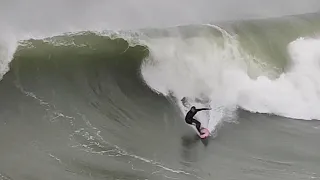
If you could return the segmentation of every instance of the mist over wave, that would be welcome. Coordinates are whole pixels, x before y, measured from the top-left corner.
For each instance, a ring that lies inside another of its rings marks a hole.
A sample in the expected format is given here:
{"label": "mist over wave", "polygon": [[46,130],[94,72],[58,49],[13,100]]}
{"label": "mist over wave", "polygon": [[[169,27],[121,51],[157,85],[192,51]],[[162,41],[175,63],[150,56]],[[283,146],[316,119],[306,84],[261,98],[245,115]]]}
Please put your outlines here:
{"label": "mist over wave", "polygon": [[170,26],[205,23],[238,19],[259,18],[267,18],[293,14],[301,14],[315,12],[319,10],[319,2],[316,0],[273,0],[269,1],[257,0],[243,0],[239,1],[233,0],[227,0],[223,1],[215,0],[203,0],[199,1],[185,0],[167,1],[169,0],[159,1],[138,0],[134,2],[127,0],[110,1],[110,0],[89,1],[81,0],[76,1],[72,0],[67,1],[61,0],[52,1],[48,0],[43,1],[39,0],[31,0],[27,2],[22,0],[13,0],[11,1],[2,1],[0,5],[0,24],[4,27],[9,27],[16,33],[22,32],[27,33],[42,33],[63,32],[79,30],[116,29],[134,29],[148,27],[154,27],[161,28]]}

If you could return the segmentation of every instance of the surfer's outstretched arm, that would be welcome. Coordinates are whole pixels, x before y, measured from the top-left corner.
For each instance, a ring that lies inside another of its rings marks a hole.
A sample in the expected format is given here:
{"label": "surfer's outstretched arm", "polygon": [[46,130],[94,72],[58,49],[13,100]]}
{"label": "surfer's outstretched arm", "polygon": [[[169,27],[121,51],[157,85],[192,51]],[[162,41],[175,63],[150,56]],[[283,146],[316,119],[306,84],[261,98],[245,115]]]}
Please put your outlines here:
{"label": "surfer's outstretched arm", "polygon": [[197,111],[207,110],[211,110],[211,108],[199,108],[201,109],[197,109]]}

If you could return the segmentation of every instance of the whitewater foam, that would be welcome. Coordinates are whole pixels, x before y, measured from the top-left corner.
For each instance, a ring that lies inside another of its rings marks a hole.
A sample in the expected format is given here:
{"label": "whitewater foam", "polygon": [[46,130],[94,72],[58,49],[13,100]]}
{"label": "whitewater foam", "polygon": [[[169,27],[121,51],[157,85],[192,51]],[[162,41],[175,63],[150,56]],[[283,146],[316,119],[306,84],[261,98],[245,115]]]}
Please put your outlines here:
{"label": "whitewater foam", "polygon": [[320,40],[311,38],[300,38],[288,44],[288,50],[291,60],[290,69],[286,72],[282,73],[278,79],[272,80],[262,76],[255,81],[248,81],[248,86],[240,92],[238,104],[243,108],[253,112],[265,113],[269,113],[292,118],[309,120],[316,119],[320,119],[319,107],[320,101],[320,82],[319,77],[320,73],[320,69],[319,65],[320,61]]}
{"label": "whitewater foam", "polygon": [[11,33],[7,33],[3,32],[0,37],[0,80],[1,80],[3,76],[9,69],[9,64],[11,61],[16,50],[17,46],[17,39]]}
{"label": "whitewater foam", "polygon": [[[290,66],[289,71],[281,73],[277,79],[272,79],[265,74],[266,70],[262,68],[261,60],[257,61],[242,49],[235,37],[230,35],[220,28],[215,28],[221,31],[224,41],[223,45],[217,43],[216,37],[197,37],[188,39],[170,38],[150,40],[148,44],[150,51],[150,55],[143,63],[141,67],[141,73],[146,83],[155,91],[166,96],[174,96],[180,109],[184,113],[188,110],[189,106],[194,105],[198,107],[209,106],[213,109],[210,113],[200,113],[197,117],[210,131],[214,131],[219,123],[225,119],[229,119],[235,117],[235,111],[238,107],[253,112],[274,114],[286,117],[309,120],[312,119],[320,119],[319,107],[320,103],[320,80],[318,80],[320,73],[319,69],[320,51],[320,40],[316,39],[298,39],[288,45],[288,52],[292,60]],[[187,97],[187,106],[180,101],[183,97]]]}
{"label": "whitewater foam", "polygon": [[[199,113],[198,117],[202,124],[213,131],[223,117],[230,117],[228,114],[234,112],[236,98],[235,94],[237,91],[233,83],[233,79],[228,79],[231,73],[239,72],[260,71],[257,65],[249,62],[254,59],[250,58],[240,47],[235,37],[231,36],[220,28],[216,28],[221,32],[221,37],[211,36],[213,37],[195,37],[187,39],[171,38],[158,39],[149,41],[148,46],[150,50],[150,57],[142,64],[141,71],[144,79],[149,86],[157,92],[166,95],[171,95],[175,96],[182,111],[186,111],[189,107],[184,107],[180,101],[184,97],[188,98],[189,103],[198,107],[205,106],[210,106],[213,110],[209,114],[203,113]],[[216,42],[224,42],[220,44]]]}

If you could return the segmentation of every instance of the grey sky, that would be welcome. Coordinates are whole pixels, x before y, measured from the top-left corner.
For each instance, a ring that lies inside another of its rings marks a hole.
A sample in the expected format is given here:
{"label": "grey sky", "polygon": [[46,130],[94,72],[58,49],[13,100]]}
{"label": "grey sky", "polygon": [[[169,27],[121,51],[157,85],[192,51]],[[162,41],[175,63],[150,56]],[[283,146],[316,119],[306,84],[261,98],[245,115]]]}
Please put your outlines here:
{"label": "grey sky", "polygon": [[78,0],[27,0],[2,0],[0,3],[0,27],[6,27],[12,30],[26,32],[43,32],[66,31],[74,29],[95,29],[99,28],[108,29],[151,27],[171,26],[179,24],[203,23],[213,21],[249,18],[259,18],[292,14],[299,14],[320,11],[320,0],[156,0]]}

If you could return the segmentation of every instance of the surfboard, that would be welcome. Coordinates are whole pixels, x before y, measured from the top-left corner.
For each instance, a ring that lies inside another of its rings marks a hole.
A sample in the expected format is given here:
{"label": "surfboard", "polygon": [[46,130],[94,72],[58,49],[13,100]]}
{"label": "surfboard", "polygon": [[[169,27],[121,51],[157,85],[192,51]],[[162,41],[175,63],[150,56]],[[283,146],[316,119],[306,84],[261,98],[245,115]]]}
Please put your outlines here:
{"label": "surfboard", "polygon": [[201,139],[205,139],[206,138],[210,135],[210,131],[206,128],[201,128],[201,132],[205,134],[200,135],[198,132],[198,136],[199,135]]}

